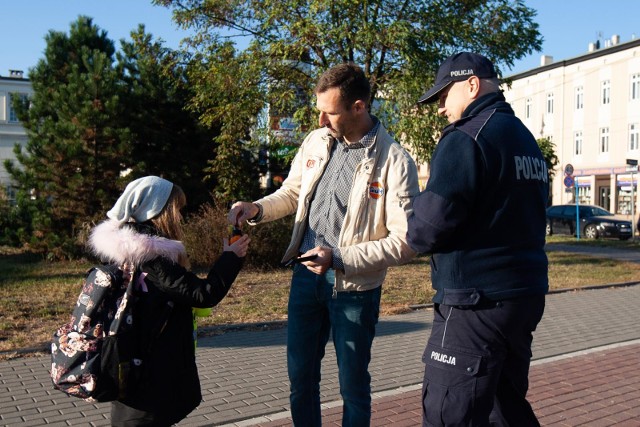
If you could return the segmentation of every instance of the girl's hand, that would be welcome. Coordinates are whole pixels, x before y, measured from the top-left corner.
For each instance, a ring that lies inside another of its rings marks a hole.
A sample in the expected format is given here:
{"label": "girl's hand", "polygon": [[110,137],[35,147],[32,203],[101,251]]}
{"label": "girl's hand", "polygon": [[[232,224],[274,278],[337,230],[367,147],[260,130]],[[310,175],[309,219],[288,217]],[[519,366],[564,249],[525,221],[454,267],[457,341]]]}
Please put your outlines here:
{"label": "girl's hand", "polygon": [[244,234],[246,235],[241,236],[238,240],[231,244],[229,244],[228,238],[223,238],[223,251],[231,251],[235,253],[239,257],[245,257],[248,249],[249,244],[251,240],[248,235]]}

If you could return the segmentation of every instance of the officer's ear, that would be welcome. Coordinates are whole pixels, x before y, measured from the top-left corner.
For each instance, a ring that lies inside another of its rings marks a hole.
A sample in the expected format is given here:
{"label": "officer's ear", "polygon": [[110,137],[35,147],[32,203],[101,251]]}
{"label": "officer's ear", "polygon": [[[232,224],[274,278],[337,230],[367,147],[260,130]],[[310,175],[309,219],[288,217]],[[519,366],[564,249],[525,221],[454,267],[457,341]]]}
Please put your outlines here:
{"label": "officer's ear", "polygon": [[481,80],[476,76],[471,76],[466,82],[466,89],[468,94],[471,99],[474,99],[480,96],[481,92]]}

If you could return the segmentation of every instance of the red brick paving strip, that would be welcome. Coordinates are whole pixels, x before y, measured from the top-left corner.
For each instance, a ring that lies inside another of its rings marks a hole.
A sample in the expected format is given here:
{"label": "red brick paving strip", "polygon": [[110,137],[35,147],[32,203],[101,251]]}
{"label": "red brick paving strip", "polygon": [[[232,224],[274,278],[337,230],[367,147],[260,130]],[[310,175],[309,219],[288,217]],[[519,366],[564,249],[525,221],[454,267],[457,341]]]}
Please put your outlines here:
{"label": "red brick paving strip", "polygon": [[[592,427],[614,426],[619,427],[640,427],[640,344],[626,345],[533,365],[530,371],[530,388],[528,396],[542,426],[567,427],[587,426]],[[421,390],[414,390],[397,395],[378,398],[373,401],[372,426],[412,427],[421,425]],[[342,407],[338,407],[323,410],[323,426],[341,427]],[[287,418],[258,425],[262,427],[282,427],[291,425],[291,418]]]}

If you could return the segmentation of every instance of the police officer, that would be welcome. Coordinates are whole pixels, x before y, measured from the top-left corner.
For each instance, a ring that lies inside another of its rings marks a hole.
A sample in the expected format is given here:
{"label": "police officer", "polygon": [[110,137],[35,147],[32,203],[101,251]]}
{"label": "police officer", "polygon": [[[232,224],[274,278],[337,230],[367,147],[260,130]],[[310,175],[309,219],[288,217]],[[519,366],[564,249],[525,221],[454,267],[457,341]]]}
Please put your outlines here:
{"label": "police officer", "polygon": [[431,254],[432,283],[435,290],[433,328],[423,356],[425,367],[423,387],[423,426],[540,426],[526,397],[531,353],[532,334],[542,317],[548,285],[548,263],[545,251],[545,210],[548,193],[548,175],[544,159],[534,137],[517,117],[501,93],[495,67],[487,58],[473,53],[463,52],[448,57],[439,68],[434,86],[419,99],[419,103],[438,102],[438,113],[449,120],[432,157],[431,172],[426,188],[414,201],[414,211],[409,220],[407,237],[409,245],[418,252]]}

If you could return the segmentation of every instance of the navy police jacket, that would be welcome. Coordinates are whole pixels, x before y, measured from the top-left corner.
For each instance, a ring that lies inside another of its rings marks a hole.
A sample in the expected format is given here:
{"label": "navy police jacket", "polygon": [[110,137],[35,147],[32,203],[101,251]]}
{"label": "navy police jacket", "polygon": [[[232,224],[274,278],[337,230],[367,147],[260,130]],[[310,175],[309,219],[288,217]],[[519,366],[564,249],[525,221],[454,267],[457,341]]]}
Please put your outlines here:
{"label": "navy police jacket", "polygon": [[500,92],[482,96],[467,107],[460,119],[445,128],[432,157],[430,176],[425,189],[413,201],[413,212],[408,221],[407,243],[417,252],[431,254],[432,283],[435,290],[434,302],[454,305],[479,297],[496,300],[546,293],[548,289],[548,261],[544,250],[546,217],[545,211],[549,190],[548,173],[545,161],[534,137],[517,117]]}

